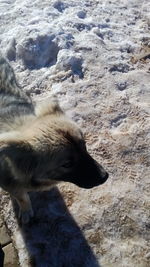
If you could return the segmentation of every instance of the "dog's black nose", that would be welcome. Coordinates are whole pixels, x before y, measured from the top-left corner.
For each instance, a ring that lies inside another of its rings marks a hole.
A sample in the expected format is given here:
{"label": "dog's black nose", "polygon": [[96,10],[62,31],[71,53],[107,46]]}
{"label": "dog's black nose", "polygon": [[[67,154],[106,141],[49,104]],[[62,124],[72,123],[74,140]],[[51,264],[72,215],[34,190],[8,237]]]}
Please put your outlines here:
{"label": "dog's black nose", "polygon": [[109,176],[108,172],[104,172],[106,173],[104,174],[102,179],[102,183],[105,183],[107,180]]}
{"label": "dog's black nose", "polygon": [[109,175],[106,171],[105,177],[104,177],[106,181],[108,179]]}

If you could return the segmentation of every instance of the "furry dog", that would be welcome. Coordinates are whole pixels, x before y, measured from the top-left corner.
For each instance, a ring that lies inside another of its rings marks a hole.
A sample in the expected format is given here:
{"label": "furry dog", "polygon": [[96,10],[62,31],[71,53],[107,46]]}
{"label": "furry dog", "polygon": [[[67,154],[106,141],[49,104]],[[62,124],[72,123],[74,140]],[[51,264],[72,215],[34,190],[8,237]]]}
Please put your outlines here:
{"label": "furry dog", "polygon": [[20,217],[23,223],[27,223],[33,215],[33,213],[28,193],[30,191],[48,190],[53,186],[62,181],[71,182],[83,188],[91,188],[104,183],[108,179],[108,174],[101,165],[98,164],[89,154],[86,149],[85,141],[82,132],[77,125],[66,116],[60,107],[56,99],[47,100],[38,104],[34,105],[31,99],[20,87],[17,83],[14,72],[7,60],[0,55],[0,186],[14,197],[18,202],[20,209]]}

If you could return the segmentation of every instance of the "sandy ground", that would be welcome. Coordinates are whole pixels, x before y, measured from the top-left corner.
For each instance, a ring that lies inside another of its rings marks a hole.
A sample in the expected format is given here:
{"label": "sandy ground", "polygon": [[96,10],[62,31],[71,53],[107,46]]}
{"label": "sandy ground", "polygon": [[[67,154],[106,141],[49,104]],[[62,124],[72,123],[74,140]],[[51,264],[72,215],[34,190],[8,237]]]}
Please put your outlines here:
{"label": "sandy ground", "polygon": [[150,235],[149,210],[150,206],[149,197],[149,176],[150,156],[149,152],[150,136],[149,107],[150,99],[149,95],[150,79],[150,5],[148,1],[130,0],[73,1],[23,0],[0,0],[0,49],[10,62],[14,69],[19,82],[24,89],[30,93],[35,101],[46,98],[54,94],[58,97],[61,105],[66,111],[82,128],[85,134],[89,151],[109,171],[110,177],[106,184],[90,190],[83,190],[71,184],[62,184],[50,192],[31,194],[32,203],[36,214],[32,224],[23,227],[19,226],[9,196],[1,191],[1,212],[18,253],[20,266],[55,267],[92,267],[96,266],[107,267],[115,266],[122,267],[150,267],[150,256],[149,245]]}

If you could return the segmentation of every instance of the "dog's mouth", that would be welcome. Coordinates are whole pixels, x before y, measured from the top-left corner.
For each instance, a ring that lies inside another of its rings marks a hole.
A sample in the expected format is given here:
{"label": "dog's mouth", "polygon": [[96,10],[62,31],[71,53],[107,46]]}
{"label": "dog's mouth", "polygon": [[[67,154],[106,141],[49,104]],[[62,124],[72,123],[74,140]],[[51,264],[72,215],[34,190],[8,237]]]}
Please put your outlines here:
{"label": "dog's mouth", "polygon": [[92,180],[92,179],[88,181],[84,182],[80,182],[79,180],[77,181],[73,181],[73,183],[82,188],[86,189],[90,189],[101,185],[105,183],[107,180],[109,176],[110,175],[106,172],[104,176],[96,179],[93,181]]}

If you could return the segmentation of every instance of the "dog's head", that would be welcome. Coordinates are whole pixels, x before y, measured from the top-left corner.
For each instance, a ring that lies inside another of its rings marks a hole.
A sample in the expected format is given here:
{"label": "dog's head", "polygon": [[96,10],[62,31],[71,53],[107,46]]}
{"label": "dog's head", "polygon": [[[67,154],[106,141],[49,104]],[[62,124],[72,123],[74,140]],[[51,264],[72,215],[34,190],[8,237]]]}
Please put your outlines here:
{"label": "dog's head", "polygon": [[61,181],[71,182],[83,188],[91,188],[104,183],[108,179],[108,174],[100,164],[90,156],[86,148],[86,144],[82,133],[76,124],[67,118],[58,105],[57,101],[40,105],[36,110],[36,118],[30,123],[24,125],[20,130],[20,137],[16,140],[9,140],[8,144],[4,148],[4,152],[11,161],[15,170],[19,170],[20,173],[25,173],[31,177],[34,182],[41,181],[50,180],[58,182]]}

